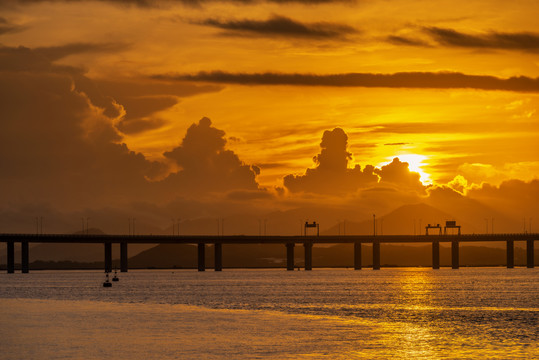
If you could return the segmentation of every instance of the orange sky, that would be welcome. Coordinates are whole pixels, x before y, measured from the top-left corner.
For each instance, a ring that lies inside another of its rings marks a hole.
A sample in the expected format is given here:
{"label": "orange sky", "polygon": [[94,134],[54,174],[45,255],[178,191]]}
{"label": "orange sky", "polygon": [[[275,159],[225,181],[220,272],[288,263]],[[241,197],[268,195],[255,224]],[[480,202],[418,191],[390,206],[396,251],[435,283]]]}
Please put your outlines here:
{"label": "orange sky", "polygon": [[[176,197],[195,194],[229,194],[239,191],[255,192],[258,200],[292,204],[318,195],[330,202],[359,197],[374,186],[395,186],[401,195],[413,191],[420,198],[428,195],[421,185],[448,186],[467,196],[482,189],[481,184],[496,186],[514,178],[532,186],[539,173],[538,119],[539,91],[539,3],[535,1],[392,1],[272,0],[126,1],[10,1],[0,4],[0,68],[3,96],[1,153],[4,208],[38,201],[55,202],[70,209],[133,201],[139,194],[144,201],[163,203]],[[377,184],[359,180],[367,166]],[[396,157],[410,165],[405,172],[392,160]],[[336,128],[342,128],[345,138],[332,132]],[[328,147],[320,146],[326,130]],[[419,172],[422,185],[410,171]],[[312,161],[320,153],[325,160]],[[200,120],[207,116],[212,124]]]}

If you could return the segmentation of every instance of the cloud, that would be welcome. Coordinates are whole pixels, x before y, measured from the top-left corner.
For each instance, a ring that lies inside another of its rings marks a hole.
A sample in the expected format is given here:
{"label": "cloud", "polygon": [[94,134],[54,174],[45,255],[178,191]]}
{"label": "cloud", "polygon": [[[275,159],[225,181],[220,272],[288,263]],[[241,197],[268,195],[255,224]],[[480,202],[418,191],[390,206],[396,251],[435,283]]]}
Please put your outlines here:
{"label": "cloud", "polygon": [[[354,3],[354,0],[96,0],[102,2],[120,6],[134,6],[144,8],[156,8],[167,7],[173,4],[180,4],[192,6],[199,6],[208,3],[213,3],[218,2],[240,4],[254,4],[268,2],[268,3],[287,4],[293,4],[314,5],[330,3]],[[51,2],[73,2],[73,0],[4,0],[0,5],[2,7],[21,5],[28,5],[36,3]],[[95,0],[77,0],[81,2],[90,2]]]}
{"label": "cloud", "polygon": [[352,27],[345,25],[326,22],[308,23],[304,23],[285,17],[276,15],[267,20],[233,20],[223,21],[215,19],[207,19],[201,22],[200,24],[218,28],[224,30],[224,35],[241,36],[251,36],[272,37],[279,36],[291,38],[330,39],[345,39],[346,35],[357,33],[357,30]]}
{"label": "cloud", "polygon": [[484,75],[470,75],[454,72],[402,72],[390,74],[362,73],[350,73],[322,75],[295,73],[231,73],[219,71],[201,72],[195,74],[167,74],[153,75],[154,79],[216,83],[250,85],[326,86],[331,87],[366,87],[371,88],[375,87],[392,88],[422,88],[441,89],[464,88],[487,90],[498,90],[520,92],[539,92],[539,79],[523,76],[506,78]]}
{"label": "cloud", "polygon": [[128,48],[129,44],[119,43],[84,43],[80,42],[78,43],[74,43],[57,46],[41,47],[32,50],[40,54],[53,61],[72,55],[84,53],[114,53]]}
{"label": "cloud", "polygon": [[378,183],[378,177],[374,172],[374,167],[369,165],[362,169],[358,164],[353,168],[348,168],[348,162],[351,158],[352,154],[347,151],[348,137],[344,131],[340,128],[336,128],[330,131],[326,130],[324,133],[320,144],[321,152],[312,159],[317,166],[311,169],[307,169],[304,175],[288,175],[283,178],[284,185],[290,192],[306,192],[328,194],[337,194],[348,193],[356,191],[360,188],[364,188]]}
{"label": "cloud", "polygon": [[386,38],[387,42],[397,45],[409,46],[432,47],[438,46],[455,47],[475,49],[504,50],[512,50],[533,53],[539,52],[539,33],[525,32],[515,32],[513,33],[493,31],[473,34],[461,32],[454,29],[431,26],[420,27],[418,33],[413,36],[409,36],[391,35]]}
{"label": "cloud", "polygon": [[391,35],[386,38],[386,40],[390,43],[397,45],[412,46],[430,46],[430,45],[422,40],[418,39],[412,39],[412,38],[395,35]]}
{"label": "cloud", "polygon": [[232,190],[258,190],[258,184],[255,177],[261,172],[258,167],[244,164],[233,151],[225,149],[226,141],[225,132],[212,126],[211,120],[205,117],[197,124],[193,124],[189,127],[181,144],[177,147],[164,153],[165,157],[174,161],[181,170],[170,175],[163,182],[173,189],[188,189],[189,193],[220,192]]}
{"label": "cloud", "polygon": [[509,33],[492,31],[487,33],[473,35],[457,31],[453,29],[434,27],[424,27],[423,31],[429,35],[441,45],[468,48],[491,49],[517,50],[535,53],[539,51],[539,34],[535,33],[527,32]]}
{"label": "cloud", "polygon": [[226,194],[227,199],[241,201],[248,201],[259,200],[272,199],[274,196],[269,192],[265,190],[248,191],[246,190],[236,190],[230,192]]}
{"label": "cloud", "polygon": [[25,30],[24,29],[24,27],[14,24],[7,20],[6,18],[0,17],[0,35],[4,34],[17,32]]}
{"label": "cloud", "polygon": [[223,86],[207,85],[201,86],[190,83],[186,83],[158,81],[145,78],[138,79],[98,79],[93,81],[98,89],[107,94],[124,108],[125,115],[117,124],[119,130],[126,134],[133,134],[155,129],[159,128],[167,123],[158,113],[172,107],[179,103],[181,98],[193,96],[205,93],[216,92],[221,90]]}
{"label": "cloud", "polygon": [[121,109],[108,98],[98,92],[89,79],[76,69],[55,65],[39,53],[27,48],[14,48],[2,47],[0,51],[0,116],[3,120],[0,135],[0,162],[2,170],[0,184],[4,201],[36,201],[52,199],[58,204],[90,203],[107,198],[111,202],[129,197],[136,193],[142,197],[151,195],[146,178],[164,169],[161,164],[149,161],[141,154],[131,151],[122,141],[122,137],[114,125],[121,113]]}
{"label": "cloud", "polygon": [[396,186],[403,190],[411,190],[422,194],[425,193],[425,187],[420,180],[420,173],[409,171],[409,164],[406,162],[402,162],[396,157],[388,164],[374,170],[374,173],[380,175],[380,185],[391,185]]}
{"label": "cloud", "polygon": [[[190,128],[181,146],[165,154],[175,163],[174,172],[167,177],[171,170],[167,163],[147,160],[143,154],[132,151],[123,141],[123,135],[118,128],[131,127],[130,132],[141,131],[138,127],[146,128],[160,125],[151,123],[160,120],[151,116],[155,111],[176,104],[176,96],[158,96],[154,98],[141,96],[148,89],[143,87],[127,90],[123,83],[104,83],[105,90],[114,89],[121,94],[117,99],[126,100],[125,106],[102,91],[100,85],[84,75],[80,69],[56,65],[40,52],[27,48],[0,47],[0,116],[2,120],[0,130],[0,197],[7,203],[29,203],[53,201],[58,207],[93,206],[120,204],[135,200],[142,201],[163,202],[180,195],[192,196],[214,191],[259,190],[255,179],[260,169],[243,164],[233,152],[225,149],[224,132],[212,127],[207,119]],[[195,93],[202,90],[191,85],[174,84],[176,93]],[[167,86],[150,83],[150,88],[168,90]],[[151,181],[158,178],[165,180]]]}
{"label": "cloud", "polygon": [[127,134],[137,133],[161,127],[167,122],[159,118],[155,118],[155,113],[170,108],[178,103],[178,98],[171,96],[160,96],[122,97],[121,95],[114,98],[125,108],[125,115],[118,124],[118,129]]}

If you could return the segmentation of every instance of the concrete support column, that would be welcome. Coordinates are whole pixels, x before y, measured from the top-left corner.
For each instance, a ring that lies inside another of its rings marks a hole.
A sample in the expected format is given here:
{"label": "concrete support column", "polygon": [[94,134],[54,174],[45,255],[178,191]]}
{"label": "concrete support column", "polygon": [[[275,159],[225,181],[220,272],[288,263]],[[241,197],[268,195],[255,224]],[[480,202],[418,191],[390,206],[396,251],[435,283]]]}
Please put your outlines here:
{"label": "concrete support column", "polygon": [[514,268],[514,241],[512,240],[507,240],[506,243],[506,264],[507,268]]}
{"label": "concrete support column", "polygon": [[120,271],[123,272],[127,272],[128,270],[128,243],[126,242],[121,242],[120,245]]}
{"label": "concrete support column", "polygon": [[304,244],[304,249],[305,251],[304,256],[305,266],[305,270],[312,270],[312,251],[313,245],[311,242],[307,242],[305,243]]}
{"label": "concrete support column", "polygon": [[112,272],[112,243],[108,242],[104,242],[104,268],[105,272]]}
{"label": "concrete support column", "polygon": [[7,273],[14,273],[14,241],[7,241]]}
{"label": "concrete support column", "polygon": [[29,245],[28,241],[22,241],[21,244],[21,272],[24,273],[28,273],[29,271]]}
{"label": "concrete support column", "polygon": [[293,243],[288,243],[286,244],[287,252],[287,270],[292,271],[294,270],[294,248],[295,244]]}
{"label": "concrete support column", "polygon": [[222,244],[220,243],[215,243],[214,246],[214,270],[217,271],[222,271]]}
{"label": "concrete support column", "polygon": [[440,245],[438,240],[433,240],[432,245],[432,269],[439,269],[440,267]]}
{"label": "concrete support column", "polygon": [[453,239],[455,240],[452,240],[452,248],[451,252],[452,258],[452,269],[459,269],[459,243],[457,239]]}
{"label": "concrete support column", "polygon": [[362,266],[362,261],[361,257],[362,255],[362,248],[361,250],[362,245],[360,241],[354,243],[354,270],[361,270]]}
{"label": "concrete support column", "polygon": [[532,239],[528,240],[527,241],[527,268],[534,268],[534,240]]}
{"label": "concrete support column", "polygon": [[378,239],[374,239],[373,242],[373,270],[380,270],[380,242]]}
{"label": "concrete support column", "polygon": [[198,271],[205,271],[205,244],[203,243],[199,243],[198,246]]}

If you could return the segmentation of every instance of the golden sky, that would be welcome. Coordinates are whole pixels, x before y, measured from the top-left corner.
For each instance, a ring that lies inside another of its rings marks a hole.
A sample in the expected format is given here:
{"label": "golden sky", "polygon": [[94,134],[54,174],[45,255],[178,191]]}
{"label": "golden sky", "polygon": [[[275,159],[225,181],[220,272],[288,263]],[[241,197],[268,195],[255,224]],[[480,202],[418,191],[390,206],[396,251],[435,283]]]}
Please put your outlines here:
{"label": "golden sky", "polygon": [[[366,178],[382,184],[399,165],[394,158],[410,165],[387,183],[414,183],[406,191],[419,189],[409,171],[418,172],[423,185],[449,186],[463,194],[486,183],[495,187],[514,178],[528,183],[539,175],[539,124],[537,110],[539,103],[539,3],[534,0],[515,1],[305,0],[191,0],[73,1],[7,0],[0,5],[0,29],[3,118],[2,158],[6,171],[1,184],[33,190],[10,191],[9,203],[26,203],[43,196],[76,193],[80,187],[91,188],[90,198],[105,196],[111,201],[128,199],[122,190],[148,194],[148,199],[164,198],[161,193],[184,195],[210,178],[227,178],[219,186],[208,183],[209,192],[260,191],[274,196],[336,193],[319,185],[319,181],[335,187],[345,186],[347,197],[373,185]],[[44,185],[66,180],[60,188],[31,185],[37,171]],[[212,151],[220,156],[211,166],[204,163]],[[87,184],[87,168],[101,175]],[[320,146],[326,131],[328,147]],[[204,172],[213,165],[216,172]]]}

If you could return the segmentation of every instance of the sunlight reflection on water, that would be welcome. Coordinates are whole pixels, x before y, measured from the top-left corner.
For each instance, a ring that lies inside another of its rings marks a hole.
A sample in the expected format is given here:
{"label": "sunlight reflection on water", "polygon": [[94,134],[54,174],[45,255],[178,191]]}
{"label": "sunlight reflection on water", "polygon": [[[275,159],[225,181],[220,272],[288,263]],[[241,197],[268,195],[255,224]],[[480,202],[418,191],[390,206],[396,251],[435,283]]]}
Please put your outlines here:
{"label": "sunlight reflection on water", "polygon": [[45,354],[44,358],[96,358],[108,357],[137,359],[152,358],[205,358],[209,359],[242,358],[326,358],[330,359],[363,358],[539,358],[539,273],[538,269],[464,268],[459,270],[411,268],[355,271],[340,269],[317,269],[311,272],[288,272],[281,270],[226,270],[222,273],[186,271],[133,271],[120,275],[120,281],[108,289],[102,288],[103,274],[97,271],[35,272],[24,274],[0,274],[0,313],[4,325],[0,331],[0,347],[14,358],[32,358],[32,354]]}

